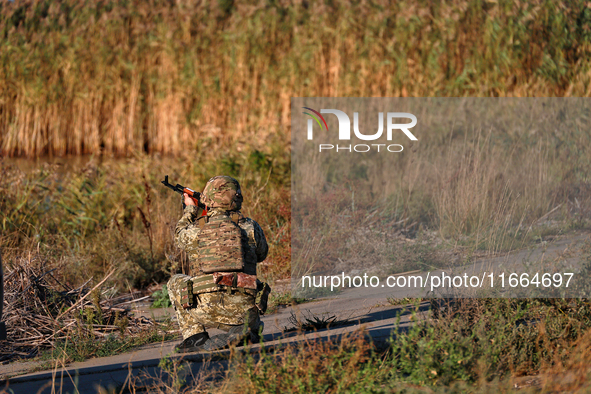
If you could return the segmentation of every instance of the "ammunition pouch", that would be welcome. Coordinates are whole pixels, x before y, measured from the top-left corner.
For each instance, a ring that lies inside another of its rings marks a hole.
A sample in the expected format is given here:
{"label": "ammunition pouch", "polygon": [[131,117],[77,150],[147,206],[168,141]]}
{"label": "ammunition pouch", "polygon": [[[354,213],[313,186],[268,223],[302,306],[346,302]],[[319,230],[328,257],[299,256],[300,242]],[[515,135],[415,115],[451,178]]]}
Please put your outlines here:
{"label": "ammunition pouch", "polygon": [[184,309],[188,309],[195,306],[195,298],[193,292],[193,283],[191,280],[187,280],[184,287],[181,290],[181,305]]}
{"label": "ammunition pouch", "polygon": [[224,273],[216,272],[212,274],[188,279],[185,286],[181,290],[181,304],[184,309],[196,307],[197,303],[197,297],[199,294],[224,291],[229,294],[233,294],[237,291],[244,294],[248,294],[254,297],[257,297],[257,290],[260,282],[257,280],[255,275],[250,275],[242,273]]}

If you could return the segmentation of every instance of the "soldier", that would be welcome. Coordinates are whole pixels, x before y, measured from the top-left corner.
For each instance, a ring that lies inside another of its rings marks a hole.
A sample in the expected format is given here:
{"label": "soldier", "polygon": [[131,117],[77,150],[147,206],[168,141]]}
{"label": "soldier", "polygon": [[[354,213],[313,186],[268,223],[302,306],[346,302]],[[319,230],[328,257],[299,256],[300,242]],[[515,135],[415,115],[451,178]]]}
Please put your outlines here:
{"label": "soldier", "polygon": [[[185,210],[176,227],[175,238],[177,246],[187,252],[190,265],[190,275],[173,275],[168,283],[169,294],[177,315],[184,341],[176,347],[176,352],[188,352],[200,350],[216,350],[247,340],[258,342],[263,325],[258,316],[266,311],[270,287],[256,279],[256,264],[266,259],[268,247],[263,231],[257,222],[240,214],[243,199],[238,181],[228,176],[215,176],[208,181],[201,196],[201,201],[206,207],[205,213],[185,192],[184,196]],[[212,326],[227,332],[210,338],[206,330]],[[256,303],[257,294],[261,300]]]}

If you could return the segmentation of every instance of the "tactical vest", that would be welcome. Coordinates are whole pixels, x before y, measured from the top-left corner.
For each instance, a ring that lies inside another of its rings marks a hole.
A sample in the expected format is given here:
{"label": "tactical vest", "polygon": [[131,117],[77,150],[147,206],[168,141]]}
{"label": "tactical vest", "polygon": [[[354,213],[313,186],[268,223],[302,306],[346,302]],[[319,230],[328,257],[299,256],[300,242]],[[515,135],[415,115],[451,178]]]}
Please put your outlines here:
{"label": "tactical vest", "polygon": [[239,214],[231,214],[223,213],[213,216],[202,216],[197,221],[201,230],[198,239],[198,251],[199,261],[192,262],[199,267],[190,267],[191,273],[196,273],[200,271],[206,274],[217,272],[243,272],[245,264],[245,253],[248,248],[248,242],[243,235],[241,229],[238,225]]}

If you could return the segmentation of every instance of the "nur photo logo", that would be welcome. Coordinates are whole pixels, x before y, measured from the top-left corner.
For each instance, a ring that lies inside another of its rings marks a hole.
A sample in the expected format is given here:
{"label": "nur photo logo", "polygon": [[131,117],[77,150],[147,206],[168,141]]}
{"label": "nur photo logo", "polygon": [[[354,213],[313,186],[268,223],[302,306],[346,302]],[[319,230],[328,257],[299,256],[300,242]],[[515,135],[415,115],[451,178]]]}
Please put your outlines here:
{"label": "nur photo logo", "polygon": [[[329,131],[326,120],[321,114],[332,114],[336,116],[338,121],[338,141],[344,141],[351,140],[351,121],[346,112],[336,109],[321,109],[317,111],[309,107],[302,107],[308,112],[303,112],[303,114],[310,116],[307,120],[307,140],[314,140],[314,121],[323,130]],[[395,130],[402,131],[404,135],[414,142],[418,140],[413,133],[409,130],[417,124],[417,120],[416,116],[410,113],[398,112],[387,112],[385,117],[386,119],[386,140],[389,142],[393,140]],[[388,144],[382,143],[347,145],[343,145],[328,143],[322,143],[318,145],[319,152],[333,150],[337,152],[355,152],[364,153],[372,150],[394,152],[402,152],[403,146],[399,144]],[[378,127],[377,132],[370,134],[361,133],[359,125],[359,112],[353,112],[353,132],[356,138],[363,141],[375,141],[381,138],[384,133],[384,112],[378,112]],[[395,123],[395,119],[410,119],[411,123]]]}

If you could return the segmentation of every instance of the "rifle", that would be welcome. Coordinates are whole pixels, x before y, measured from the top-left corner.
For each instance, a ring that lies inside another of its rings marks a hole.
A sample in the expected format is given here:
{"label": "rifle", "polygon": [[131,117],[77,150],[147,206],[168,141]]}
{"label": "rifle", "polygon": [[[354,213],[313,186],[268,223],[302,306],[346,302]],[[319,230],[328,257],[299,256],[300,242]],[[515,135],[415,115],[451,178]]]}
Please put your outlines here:
{"label": "rifle", "polygon": [[[205,216],[207,213],[207,208],[200,200],[201,195],[200,193],[179,184],[177,184],[174,186],[168,182],[168,175],[166,175],[164,180],[160,182],[165,186],[181,194],[187,193],[189,196],[195,203],[198,207],[200,214],[199,216]],[[183,203],[183,210],[185,207],[184,201]]]}

